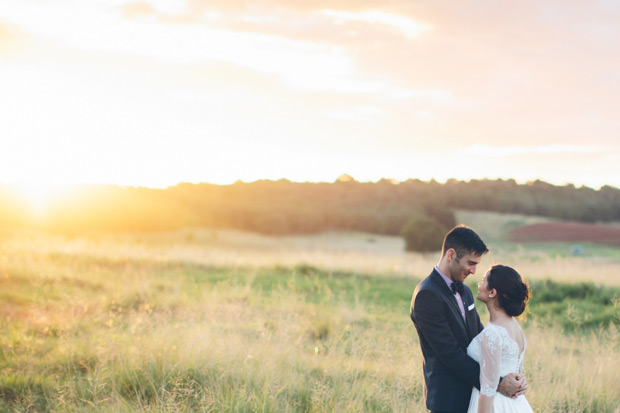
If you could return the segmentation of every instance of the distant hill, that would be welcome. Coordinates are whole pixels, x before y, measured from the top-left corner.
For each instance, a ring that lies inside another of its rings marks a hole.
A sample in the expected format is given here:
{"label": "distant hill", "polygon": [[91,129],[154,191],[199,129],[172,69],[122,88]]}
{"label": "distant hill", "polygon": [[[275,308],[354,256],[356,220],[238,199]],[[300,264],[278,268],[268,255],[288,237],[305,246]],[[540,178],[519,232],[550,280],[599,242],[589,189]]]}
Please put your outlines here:
{"label": "distant hill", "polygon": [[371,183],[358,182],[350,178],[330,183],[299,183],[286,180],[245,183],[241,182],[230,185],[192,184],[185,183],[165,189],[157,189],[110,186],[86,186],[54,202],[44,216],[31,216],[22,202],[7,189],[0,191],[0,227],[37,227],[69,233],[86,231],[125,232],[166,230],[187,227],[233,228],[271,234],[315,233],[327,230],[352,230],[383,234],[399,234],[405,223],[413,216],[428,216],[447,227],[455,225],[453,210],[475,210],[540,216],[582,222],[599,222],[620,221],[620,190],[607,185],[599,190],[571,185],[556,186],[540,181],[519,185],[513,180],[483,180],[461,181],[451,180],[443,184],[433,181],[410,180],[398,183],[387,180]]}
{"label": "distant hill", "polygon": [[570,242],[590,242],[610,245],[615,247],[620,246],[620,227],[616,226],[589,224],[591,223],[565,222],[549,222],[525,226],[511,231],[507,234],[509,240],[516,242],[555,242],[559,241]]}

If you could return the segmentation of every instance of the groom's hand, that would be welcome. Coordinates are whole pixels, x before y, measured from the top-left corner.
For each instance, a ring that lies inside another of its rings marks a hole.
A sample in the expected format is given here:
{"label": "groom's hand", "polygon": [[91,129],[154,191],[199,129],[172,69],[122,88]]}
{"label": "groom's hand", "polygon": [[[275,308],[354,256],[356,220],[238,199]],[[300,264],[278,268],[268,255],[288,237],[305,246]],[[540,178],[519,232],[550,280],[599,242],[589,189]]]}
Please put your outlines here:
{"label": "groom's hand", "polygon": [[498,391],[507,397],[515,398],[525,393],[525,391],[528,387],[527,381],[525,376],[521,374],[510,373],[501,380],[498,386]]}
{"label": "groom's hand", "polygon": [[516,374],[515,377],[517,381],[517,382],[521,383],[518,391],[514,394],[513,394],[512,398],[515,398],[521,395],[523,395],[529,386],[528,386],[526,378],[523,374]]}

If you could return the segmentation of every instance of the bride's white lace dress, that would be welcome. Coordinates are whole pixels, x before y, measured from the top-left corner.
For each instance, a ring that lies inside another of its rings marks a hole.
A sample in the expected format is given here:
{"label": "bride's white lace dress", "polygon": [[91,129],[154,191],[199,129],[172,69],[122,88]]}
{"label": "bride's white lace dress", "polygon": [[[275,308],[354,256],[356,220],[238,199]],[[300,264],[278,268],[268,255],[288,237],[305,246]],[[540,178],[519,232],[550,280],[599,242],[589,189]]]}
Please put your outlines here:
{"label": "bride's white lace dress", "polygon": [[523,362],[526,344],[524,336],[524,348],[520,353],[518,343],[512,339],[504,327],[489,323],[472,341],[468,347],[467,354],[480,364],[480,392],[474,387],[471,397],[468,412],[478,412],[478,401],[480,393],[494,397],[493,404],[493,413],[500,413],[510,412],[521,413],[533,412],[524,395],[519,396],[515,399],[509,398],[496,391],[500,378],[512,373],[523,373]]}

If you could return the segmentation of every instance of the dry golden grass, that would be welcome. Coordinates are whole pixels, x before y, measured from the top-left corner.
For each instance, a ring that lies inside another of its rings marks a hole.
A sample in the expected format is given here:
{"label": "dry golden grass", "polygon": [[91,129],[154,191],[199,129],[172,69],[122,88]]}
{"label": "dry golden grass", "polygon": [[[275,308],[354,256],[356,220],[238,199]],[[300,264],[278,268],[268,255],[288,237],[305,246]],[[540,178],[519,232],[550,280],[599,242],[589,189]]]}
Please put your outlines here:
{"label": "dry golden grass", "polygon": [[536,412],[617,412],[620,407],[620,365],[618,361],[620,354],[620,334],[617,328],[612,327],[604,330],[596,330],[584,335],[566,335],[554,329],[532,326],[525,330],[527,339],[527,350],[525,360],[525,373],[531,386],[527,393],[527,397]]}
{"label": "dry golden grass", "polygon": [[[398,274],[420,278],[427,275],[439,259],[440,253],[409,253],[404,251],[404,242],[400,237],[358,233],[330,233],[302,236],[268,236],[239,231],[190,229],[171,233],[67,238],[62,236],[27,232],[5,239],[2,247],[9,253],[13,251],[37,251],[43,253],[59,253],[118,259],[134,259],[164,262],[184,262],[233,268],[270,268],[276,266],[292,267],[305,264],[328,270],[348,270],[376,274]],[[479,269],[483,271],[495,263],[502,263],[513,266],[528,280],[549,279],[560,282],[578,282],[587,281],[605,285],[620,286],[620,256],[569,256],[569,245],[565,246],[563,255],[549,253],[543,246],[538,249],[491,239],[488,243],[491,252],[484,257]],[[471,278],[478,279],[483,275],[479,272]]]}
{"label": "dry golden grass", "polygon": [[[328,270],[351,270],[380,279],[403,275],[418,280],[426,275],[438,259],[438,254],[405,254],[401,239],[364,234],[326,234],[302,237],[269,237],[232,231],[189,230],[163,234],[65,238],[31,231],[5,236],[0,242],[0,390],[0,409],[23,411],[368,411],[423,411],[421,354],[407,307],[393,308],[359,300],[348,301],[334,296],[320,278],[294,277],[294,266],[301,263]],[[595,329],[583,334],[568,334],[553,326],[532,323],[524,330],[527,337],[526,372],[530,385],[527,396],[537,412],[612,412],[620,407],[620,332],[614,327]],[[512,264],[531,279],[548,277],[560,282],[588,280],[608,285],[620,285],[620,264],[616,258],[575,257],[545,258],[543,251],[511,249],[498,242],[497,253],[483,259],[483,267],[496,261]],[[270,290],[260,290],[254,281],[279,265],[289,281]],[[312,298],[294,284],[301,281],[318,283]],[[373,279],[359,278],[360,288],[373,288]]]}

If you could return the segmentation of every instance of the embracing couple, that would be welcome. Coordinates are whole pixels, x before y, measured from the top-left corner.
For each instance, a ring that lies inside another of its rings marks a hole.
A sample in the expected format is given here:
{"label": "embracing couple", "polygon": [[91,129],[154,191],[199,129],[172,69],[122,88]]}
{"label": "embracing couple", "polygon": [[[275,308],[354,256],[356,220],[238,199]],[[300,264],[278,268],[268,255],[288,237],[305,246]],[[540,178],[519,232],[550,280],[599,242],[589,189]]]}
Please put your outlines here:
{"label": "embracing couple", "polygon": [[427,408],[432,412],[493,412],[497,413],[512,412],[526,413],[532,410],[524,395],[528,386],[523,371],[523,360],[526,343],[523,333],[515,318],[523,312],[529,295],[528,287],[514,268],[494,264],[478,284],[477,299],[485,303],[490,315],[490,322],[484,327],[475,308],[473,295],[470,289],[463,284],[468,275],[475,273],[477,266],[488,249],[479,236],[471,228],[459,226],[452,229],[444,239],[441,259],[429,276],[417,285],[413,294],[410,315],[418,334],[423,357],[424,393]]}

